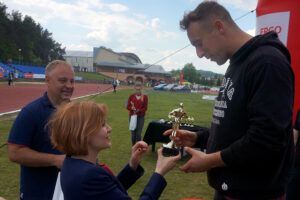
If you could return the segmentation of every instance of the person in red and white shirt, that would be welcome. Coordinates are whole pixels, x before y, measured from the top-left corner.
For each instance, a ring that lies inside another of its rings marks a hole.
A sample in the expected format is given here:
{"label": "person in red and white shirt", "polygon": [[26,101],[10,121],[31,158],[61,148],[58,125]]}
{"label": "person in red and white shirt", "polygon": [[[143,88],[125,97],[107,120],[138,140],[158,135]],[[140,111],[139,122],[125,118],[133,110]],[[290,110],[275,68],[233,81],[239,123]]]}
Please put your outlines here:
{"label": "person in red and white shirt", "polygon": [[148,99],[147,95],[143,94],[143,90],[142,92],[143,87],[142,83],[137,81],[134,86],[135,92],[135,93],[130,95],[128,99],[127,105],[127,109],[131,112],[129,112],[129,117],[131,117],[133,115],[137,115],[137,123],[136,128],[133,132],[132,130],[132,147],[136,142],[141,140],[141,134],[143,127],[146,113],[148,105]]}

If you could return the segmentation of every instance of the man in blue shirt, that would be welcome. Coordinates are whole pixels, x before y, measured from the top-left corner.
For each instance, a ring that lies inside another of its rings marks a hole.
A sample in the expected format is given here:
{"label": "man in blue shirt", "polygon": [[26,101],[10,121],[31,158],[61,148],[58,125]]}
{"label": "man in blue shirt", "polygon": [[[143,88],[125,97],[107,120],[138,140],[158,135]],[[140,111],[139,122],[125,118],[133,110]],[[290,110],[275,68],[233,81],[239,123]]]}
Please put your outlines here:
{"label": "man in blue shirt", "polygon": [[51,114],[61,103],[70,101],[74,88],[74,74],[73,67],[64,61],[56,60],[49,63],[46,67],[45,81],[47,86],[47,90],[43,96],[31,102],[22,109],[15,121],[10,132],[8,140],[8,155],[10,160],[21,165],[20,199],[25,200],[42,200],[52,199],[58,173],[65,158],[59,151],[52,146],[48,133],[46,125]]}

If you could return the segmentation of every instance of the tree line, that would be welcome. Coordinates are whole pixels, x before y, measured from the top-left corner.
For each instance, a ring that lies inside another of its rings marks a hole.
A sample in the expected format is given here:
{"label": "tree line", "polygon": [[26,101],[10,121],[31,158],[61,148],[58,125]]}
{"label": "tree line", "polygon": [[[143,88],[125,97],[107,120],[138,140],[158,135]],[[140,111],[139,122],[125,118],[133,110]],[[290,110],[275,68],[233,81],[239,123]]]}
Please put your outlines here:
{"label": "tree line", "polygon": [[180,73],[183,72],[184,74],[183,79],[186,81],[193,83],[209,86],[220,86],[224,75],[215,73],[208,71],[200,70],[196,70],[196,69],[192,63],[186,63],[181,71],[180,69],[177,70],[172,70],[171,73],[172,76],[175,77],[175,81],[179,81],[180,77]]}
{"label": "tree line", "polygon": [[63,59],[62,55],[66,54],[65,53],[65,48],[62,48],[60,43],[56,42],[52,37],[52,34],[48,30],[43,28],[40,24],[35,22],[30,16],[23,16],[19,11],[13,11],[10,13],[7,12],[7,6],[0,2],[0,60],[5,63],[10,62],[11,60],[17,63],[19,62],[37,64],[45,64],[52,60],[57,59]]}

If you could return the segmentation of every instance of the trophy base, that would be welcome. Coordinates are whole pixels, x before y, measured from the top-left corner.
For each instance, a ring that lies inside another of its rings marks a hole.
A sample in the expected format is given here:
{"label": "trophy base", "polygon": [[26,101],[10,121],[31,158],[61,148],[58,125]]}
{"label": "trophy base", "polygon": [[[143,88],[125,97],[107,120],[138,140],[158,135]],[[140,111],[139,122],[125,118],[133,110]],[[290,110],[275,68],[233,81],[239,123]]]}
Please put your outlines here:
{"label": "trophy base", "polygon": [[176,156],[179,154],[179,149],[173,148],[163,147],[162,153],[165,157]]}

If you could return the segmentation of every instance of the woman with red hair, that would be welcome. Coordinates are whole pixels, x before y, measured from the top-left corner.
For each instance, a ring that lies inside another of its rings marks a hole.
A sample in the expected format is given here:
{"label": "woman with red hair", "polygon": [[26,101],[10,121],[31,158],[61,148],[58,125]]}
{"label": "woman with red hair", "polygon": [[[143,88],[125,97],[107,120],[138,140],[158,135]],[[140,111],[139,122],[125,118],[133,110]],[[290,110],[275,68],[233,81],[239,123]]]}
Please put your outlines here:
{"label": "woman with red hair", "polygon": [[[107,108],[105,104],[97,104],[93,102],[71,102],[59,107],[49,122],[49,126],[51,130],[51,140],[55,147],[67,155],[61,170],[61,185],[65,200],[102,199],[130,199],[126,191],[139,178],[143,175],[144,171],[140,164],[142,160],[143,154],[149,151],[148,145],[144,142],[140,141],[133,146],[130,161],[120,173],[116,177],[107,165],[99,165],[97,162],[98,153],[101,151],[111,147],[111,140],[110,136],[112,129],[106,122]],[[155,171],[149,181],[139,199],[158,199],[166,185],[166,182],[163,176],[175,166],[176,162],[180,159],[180,155],[173,157],[163,157],[161,148],[158,152],[158,158]]]}

